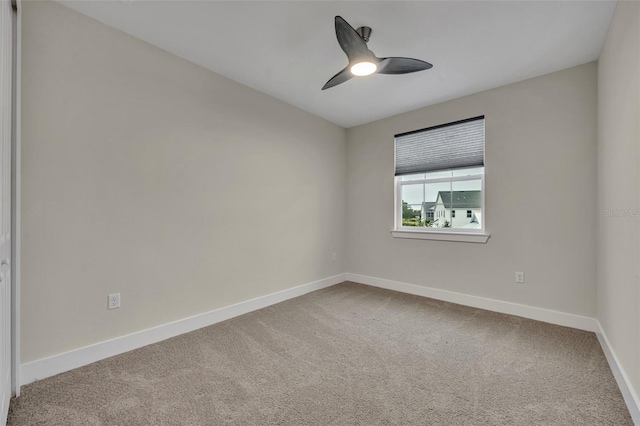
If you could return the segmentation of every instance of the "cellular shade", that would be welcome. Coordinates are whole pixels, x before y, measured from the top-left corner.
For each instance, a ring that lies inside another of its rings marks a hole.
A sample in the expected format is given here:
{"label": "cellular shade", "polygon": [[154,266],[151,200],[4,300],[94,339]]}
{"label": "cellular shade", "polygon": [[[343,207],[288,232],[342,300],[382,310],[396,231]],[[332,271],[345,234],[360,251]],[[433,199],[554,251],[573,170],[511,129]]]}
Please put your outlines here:
{"label": "cellular shade", "polygon": [[411,132],[395,135],[395,176],[461,168],[484,166],[484,116],[473,118]]}

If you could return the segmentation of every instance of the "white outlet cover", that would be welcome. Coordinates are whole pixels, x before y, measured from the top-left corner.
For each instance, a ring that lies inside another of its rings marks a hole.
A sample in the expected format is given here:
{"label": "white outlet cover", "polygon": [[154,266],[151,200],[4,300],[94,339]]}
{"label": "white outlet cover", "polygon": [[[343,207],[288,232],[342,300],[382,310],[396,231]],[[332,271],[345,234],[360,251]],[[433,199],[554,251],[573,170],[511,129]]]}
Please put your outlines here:
{"label": "white outlet cover", "polygon": [[108,295],[108,310],[120,308],[120,293],[115,293],[117,294],[112,294]]}
{"label": "white outlet cover", "polygon": [[524,283],[524,272],[516,272],[515,281],[518,283]]}

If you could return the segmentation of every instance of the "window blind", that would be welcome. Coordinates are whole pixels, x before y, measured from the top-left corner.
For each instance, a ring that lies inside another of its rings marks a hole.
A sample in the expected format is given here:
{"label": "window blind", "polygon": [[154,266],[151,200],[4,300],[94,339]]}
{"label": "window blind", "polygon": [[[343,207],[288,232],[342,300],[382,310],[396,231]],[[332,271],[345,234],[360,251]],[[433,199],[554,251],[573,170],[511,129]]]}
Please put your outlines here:
{"label": "window blind", "polygon": [[420,130],[401,134],[395,136],[395,176],[461,168],[484,166],[484,116],[464,120]]}

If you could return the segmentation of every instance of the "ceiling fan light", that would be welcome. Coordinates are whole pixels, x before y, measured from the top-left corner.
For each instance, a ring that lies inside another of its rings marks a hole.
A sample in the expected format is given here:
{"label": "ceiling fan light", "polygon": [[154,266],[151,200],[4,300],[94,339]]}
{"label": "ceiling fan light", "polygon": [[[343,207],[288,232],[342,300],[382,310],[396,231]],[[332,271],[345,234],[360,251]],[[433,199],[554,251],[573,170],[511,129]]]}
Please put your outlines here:
{"label": "ceiling fan light", "polygon": [[364,61],[365,62],[360,62],[353,65],[350,69],[351,73],[356,76],[365,76],[370,75],[376,72],[377,68],[376,64],[372,62]]}

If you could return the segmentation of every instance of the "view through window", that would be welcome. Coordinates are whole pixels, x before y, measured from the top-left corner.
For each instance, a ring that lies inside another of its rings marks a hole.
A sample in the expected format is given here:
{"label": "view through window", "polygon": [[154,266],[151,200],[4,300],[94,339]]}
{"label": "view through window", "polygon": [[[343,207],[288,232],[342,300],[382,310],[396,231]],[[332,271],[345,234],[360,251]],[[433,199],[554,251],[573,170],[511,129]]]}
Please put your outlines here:
{"label": "view through window", "polygon": [[484,167],[407,175],[400,177],[400,188],[402,203],[402,226],[442,228],[482,229],[482,194]]}

